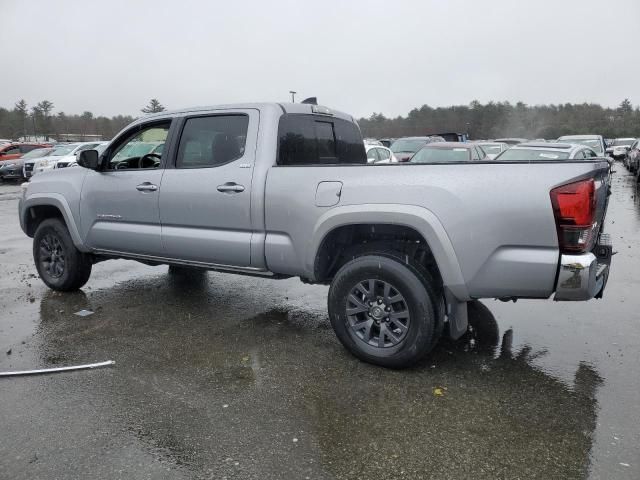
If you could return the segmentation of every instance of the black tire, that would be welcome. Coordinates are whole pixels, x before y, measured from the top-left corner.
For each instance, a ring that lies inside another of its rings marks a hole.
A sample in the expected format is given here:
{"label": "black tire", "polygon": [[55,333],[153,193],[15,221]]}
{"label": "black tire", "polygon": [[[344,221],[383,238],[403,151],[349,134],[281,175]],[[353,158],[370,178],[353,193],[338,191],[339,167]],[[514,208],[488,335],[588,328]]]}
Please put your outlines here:
{"label": "black tire", "polygon": [[[353,355],[366,362],[390,368],[405,368],[418,361],[432,349],[438,324],[440,298],[433,285],[409,263],[389,255],[364,254],[344,264],[334,276],[328,295],[328,307],[331,323],[339,340]],[[378,318],[379,311],[374,309],[383,296],[382,289],[388,284],[395,295],[386,294],[380,307],[388,306],[390,312],[386,318]],[[386,297],[397,298],[398,293],[402,300],[397,303],[387,302]],[[390,317],[406,313],[406,318],[388,321]],[[358,292],[357,304],[351,301],[353,292]],[[347,314],[348,305],[357,305],[350,308],[351,312],[358,310],[357,314]],[[365,293],[365,286],[369,285],[369,294]],[[402,308],[401,314],[396,313],[396,308]]]}
{"label": "black tire", "polygon": [[61,219],[53,218],[42,221],[35,232],[33,244],[33,257],[38,272],[42,280],[49,288],[59,291],[72,291],[77,290],[86,284],[91,274],[92,266],[91,258],[86,254],[78,250],[74,245],[65,223]]}

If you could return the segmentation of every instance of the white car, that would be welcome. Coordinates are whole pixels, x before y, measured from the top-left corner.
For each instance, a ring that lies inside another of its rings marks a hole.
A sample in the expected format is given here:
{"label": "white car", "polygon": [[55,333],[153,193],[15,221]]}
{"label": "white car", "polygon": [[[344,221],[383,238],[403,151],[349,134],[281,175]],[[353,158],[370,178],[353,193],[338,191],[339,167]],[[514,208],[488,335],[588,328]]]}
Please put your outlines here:
{"label": "white car", "polygon": [[60,161],[65,166],[72,162],[75,162],[77,154],[81,151],[95,148],[105,142],[77,142],[79,143],[66,144],[57,146],[50,155],[39,159],[35,159],[31,168],[25,161],[25,178],[49,170],[56,168]]}
{"label": "white car", "polygon": [[367,159],[368,163],[397,163],[398,161],[393,152],[389,148],[379,145],[365,144],[365,147],[367,155]]}
{"label": "white car", "polygon": [[109,142],[101,142],[96,144],[95,143],[87,144],[89,146],[81,146],[75,153],[59,158],[54,164],[53,168],[56,169],[71,167],[77,166],[77,158],[80,152],[85,150],[96,149],[100,155],[106,148]]}
{"label": "white car", "polygon": [[559,137],[556,141],[558,143],[564,143],[579,144],[587,146],[594,150],[599,156],[604,156],[606,149],[606,144],[603,137],[600,135],[567,135]]}
{"label": "white car", "polygon": [[611,152],[611,156],[615,159],[619,160],[621,159],[625,159],[632,145],[636,140],[636,138],[616,138],[610,146]]}

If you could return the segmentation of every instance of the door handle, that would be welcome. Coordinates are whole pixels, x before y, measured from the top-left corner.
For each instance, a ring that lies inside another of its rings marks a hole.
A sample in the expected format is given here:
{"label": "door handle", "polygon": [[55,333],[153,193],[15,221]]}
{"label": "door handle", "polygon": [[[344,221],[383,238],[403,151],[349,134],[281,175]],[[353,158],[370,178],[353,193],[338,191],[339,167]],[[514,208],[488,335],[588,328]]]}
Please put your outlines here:
{"label": "door handle", "polygon": [[158,186],[150,183],[151,182],[144,182],[144,183],[137,185],[136,188],[138,191],[145,192],[154,192],[158,190]]}
{"label": "door handle", "polygon": [[245,189],[245,187],[234,182],[228,182],[226,183],[218,186],[217,189],[219,192],[223,192],[236,193],[243,192]]}

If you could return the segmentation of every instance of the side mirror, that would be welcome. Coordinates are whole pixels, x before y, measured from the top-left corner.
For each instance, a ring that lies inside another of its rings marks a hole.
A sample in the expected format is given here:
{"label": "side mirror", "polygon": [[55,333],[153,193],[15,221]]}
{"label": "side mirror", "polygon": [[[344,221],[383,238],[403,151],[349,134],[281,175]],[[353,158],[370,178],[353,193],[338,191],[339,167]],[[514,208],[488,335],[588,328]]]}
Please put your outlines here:
{"label": "side mirror", "polygon": [[78,157],[77,162],[81,167],[87,168],[93,170],[98,170],[99,166],[99,155],[97,150],[83,150]]}

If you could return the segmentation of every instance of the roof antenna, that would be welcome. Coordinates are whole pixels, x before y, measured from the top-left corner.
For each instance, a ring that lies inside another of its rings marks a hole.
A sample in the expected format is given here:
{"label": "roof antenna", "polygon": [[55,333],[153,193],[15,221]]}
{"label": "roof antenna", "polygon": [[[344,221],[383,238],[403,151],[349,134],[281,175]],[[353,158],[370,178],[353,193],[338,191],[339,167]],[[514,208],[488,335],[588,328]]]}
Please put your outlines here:
{"label": "roof antenna", "polygon": [[304,99],[301,103],[303,104],[318,105],[317,101],[317,97],[311,97]]}

